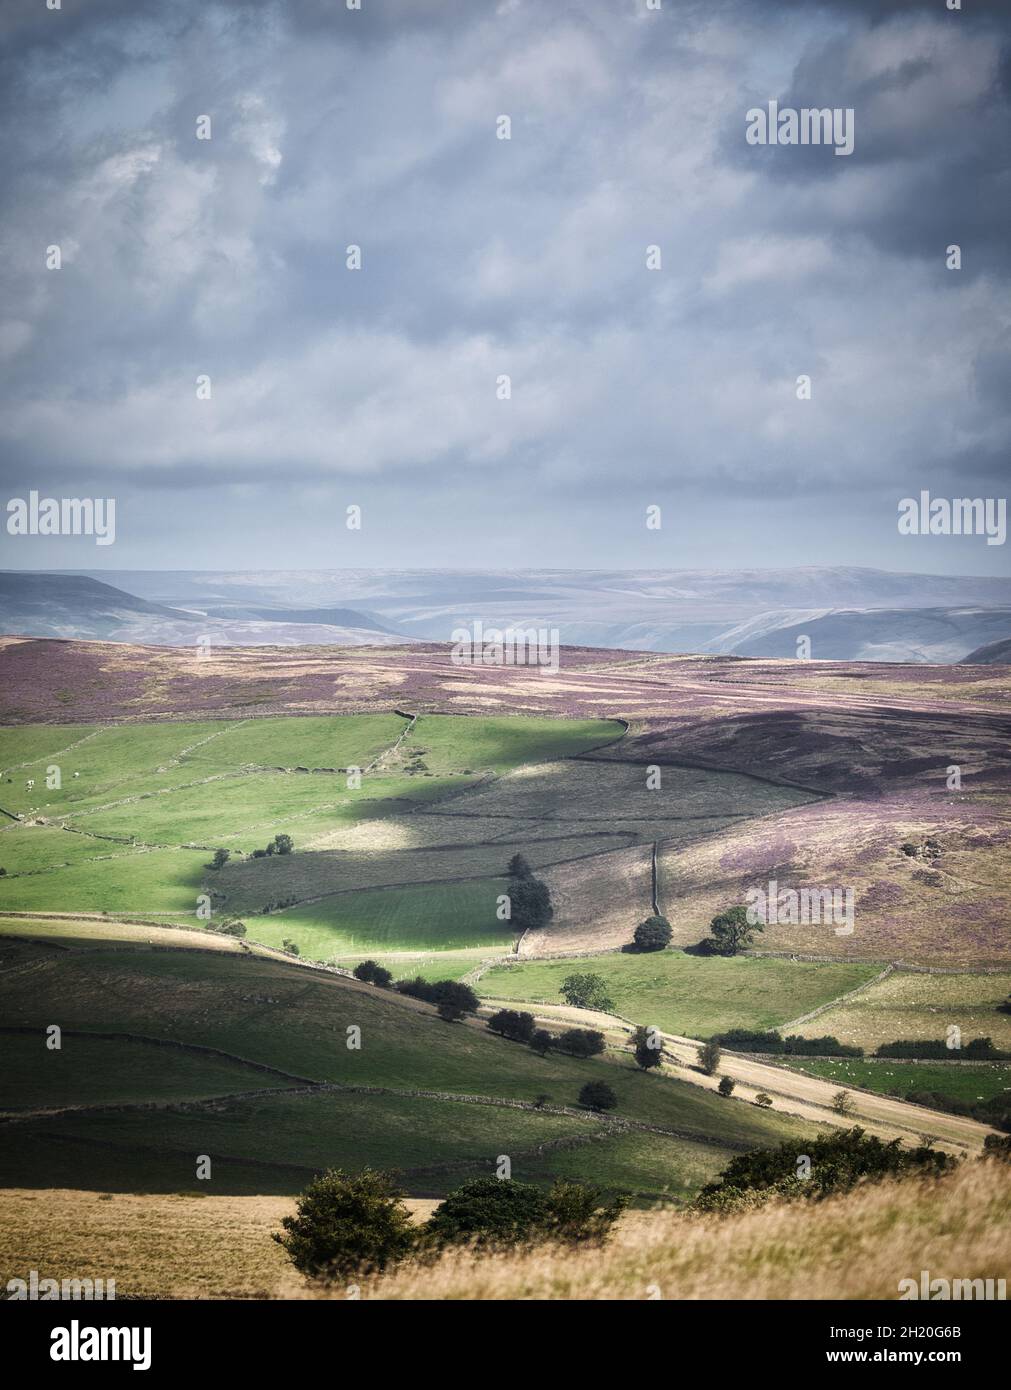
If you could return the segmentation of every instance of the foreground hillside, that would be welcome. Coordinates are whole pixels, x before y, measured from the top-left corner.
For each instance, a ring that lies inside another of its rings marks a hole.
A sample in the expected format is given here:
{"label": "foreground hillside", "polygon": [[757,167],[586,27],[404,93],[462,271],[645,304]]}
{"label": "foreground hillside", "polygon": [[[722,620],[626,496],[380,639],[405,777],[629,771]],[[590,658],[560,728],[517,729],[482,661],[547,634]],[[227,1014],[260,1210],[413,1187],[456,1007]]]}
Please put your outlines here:
{"label": "foreground hillside", "polygon": [[[884,1183],[815,1205],[772,1206],[743,1216],[717,1217],[653,1211],[628,1211],[604,1251],[539,1248],[527,1253],[479,1258],[449,1253],[434,1268],[411,1269],[366,1285],[360,1296],[367,1299],[562,1300],[811,1299],[898,1299],[900,1278],[920,1279],[921,1269],[962,1278],[1006,1278],[1011,1256],[1011,1168],[973,1162],[936,1183]],[[56,1279],[100,1272],[116,1278],[118,1296],[189,1298],[305,1298],[315,1291],[293,1271],[269,1235],[294,1208],[290,1199],[274,1197],[137,1196],[75,1191],[0,1191],[0,1279],[23,1276],[31,1268]],[[411,1202],[419,1218],[428,1214],[434,1202]]]}

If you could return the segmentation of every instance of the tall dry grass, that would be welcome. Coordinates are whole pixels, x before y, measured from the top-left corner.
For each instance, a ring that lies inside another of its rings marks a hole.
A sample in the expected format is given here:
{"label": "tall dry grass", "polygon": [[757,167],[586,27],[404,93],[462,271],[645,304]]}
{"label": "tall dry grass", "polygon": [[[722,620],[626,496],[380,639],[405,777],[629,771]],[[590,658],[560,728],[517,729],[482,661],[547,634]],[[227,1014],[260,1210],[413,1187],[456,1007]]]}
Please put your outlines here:
{"label": "tall dry grass", "polygon": [[721,1217],[669,1212],[631,1214],[603,1250],[576,1250],[542,1247],[521,1253],[480,1257],[464,1251],[447,1254],[434,1266],[408,1266],[363,1286],[363,1298],[410,1300],[478,1300],[793,1299],[897,1299],[899,1281],[928,1269],[933,1278],[1011,1278],[1011,1167],[993,1162],[970,1162],[937,1182],[886,1182],[817,1204],[781,1202],[743,1215]]}

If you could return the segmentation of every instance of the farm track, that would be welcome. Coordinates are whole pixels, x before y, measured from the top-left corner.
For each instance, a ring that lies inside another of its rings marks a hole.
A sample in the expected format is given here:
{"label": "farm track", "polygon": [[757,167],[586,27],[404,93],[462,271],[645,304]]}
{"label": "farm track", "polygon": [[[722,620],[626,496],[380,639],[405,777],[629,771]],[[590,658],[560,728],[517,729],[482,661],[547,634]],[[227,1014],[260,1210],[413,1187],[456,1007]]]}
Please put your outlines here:
{"label": "farm track", "polygon": [[[724,1048],[720,1074],[731,1076],[738,1084],[734,1099],[752,1100],[763,1091],[784,1103],[775,1108],[801,1119],[837,1125],[857,1125],[888,1139],[929,1134],[942,1148],[980,1152],[986,1135],[997,1132],[980,1122],[850,1087],[855,1110],[842,1121],[834,1112],[832,1102],[841,1085]],[[715,1092],[719,1078],[708,1077],[697,1068],[698,1040],[662,1032],[662,1038],[679,1065],[675,1074],[680,1079]],[[551,1007],[552,1012],[536,1015],[543,1023],[566,1019],[626,1035],[635,1025],[620,1016],[561,1005]],[[517,1008],[517,1001],[485,999],[481,1002],[491,1010],[501,1007]],[[544,1009],[545,1005],[529,1004],[530,1010]]]}

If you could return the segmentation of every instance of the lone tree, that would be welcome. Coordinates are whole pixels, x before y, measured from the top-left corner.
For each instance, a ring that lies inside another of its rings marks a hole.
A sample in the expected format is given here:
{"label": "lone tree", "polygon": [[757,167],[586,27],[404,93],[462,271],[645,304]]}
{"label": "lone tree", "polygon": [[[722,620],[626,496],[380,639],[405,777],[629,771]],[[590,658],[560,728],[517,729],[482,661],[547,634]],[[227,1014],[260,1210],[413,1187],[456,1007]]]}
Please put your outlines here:
{"label": "lone tree", "polygon": [[698,1047],[698,1062],[700,1067],[707,1075],[714,1076],[718,1070],[722,1055],[719,1043],[713,1038]]}
{"label": "lone tree", "polygon": [[834,1094],[832,1101],[832,1108],[837,1114],[844,1115],[850,1114],[854,1108],[852,1099],[849,1092],[844,1089]]}
{"label": "lone tree", "polygon": [[313,1180],[298,1198],[296,1215],[282,1218],[285,1234],[274,1233],[272,1238],[283,1247],[299,1272],[316,1279],[331,1279],[379,1271],[406,1255],[414,1243],[410,1226],[411,1216],[390,1174],[367,1168],[356,1174],[331,1169]]}
{"label": "lone tree", "polygon": [[632,1036],[632,1045],[636,1064],[645,1071],[660,1066],[663,1060],[662,1039],[657,1029],[644,1026],[637,1026]]}
{"label": "lone tree", "polygon": [[772,1098],[766,1093],[762,1092],[756,1095],[754,1104],[762,1108],[770,1108],[773,1103]]}
{"label": "lone tree", "polygon": [[725,1075],[720,1079],[717,1090],[720,1095],[727,1097],[731,1096],[735,1088],[736,1083],[733,1078]]}
{"label": "lone tree", "polygon": [[489,1029],[508,1039],[527,1043],[531,1041],[535,1031],[535,1022],[533,1014],[503,1008],[490,1017],[487,1024]]}
{"label": "lone tree", "polygon": [[611,1087],[603,1082],[594,1081],[585,1083],[579,1093],[579,1103],[595,1111],[601,1112],[613,1109],[617,1106],[617,1096]]}
{"label": "lone tree", "polygon": [[590,972],[578,972],[569,975],[562,982],[559,991],[570,1006],[609,1012],[614,1010],[614,1003],[608,995],[605,979],[601,976]]}
{"label": "lone tree", "polygon": [[362,962],[354,968],[353,974],[356,979],[382,987],[388,987],[392,980],[392,972],[370,959]]}
{"label": "lone tree", "polygon": [[282,833],[275,836],[272,842],[273,848],[273,852],[279,855],[286,855],[292,852],[294,845],[292,837],[287,834]]}
{"label": "lone tree", "polygon": [[510,921],[520,930],[535,930],[545,927],[554,915],[548,887],[544,882],[531,876],[532,877],[510,879],[508,893],[510,904]]}
{"label": "lone tree", "polygon": [[668,920],[663,915],[650,915],[635,928],[634,935],[634,945],[639,951],[649,952],[662,950],[669,944],[672,937],[672,929]]}
{"label": "lone tree", "polygon": [[760,922],[750,923],[747,916],[748,910],[745,906],[738,905],[712,918],[710,926],[710,937],[707,943],[710,953],[725,956],[733,956],[751,946],[754,930],[764,931],[764,926]]}
{"label": "lone tree", "polygon": [[230,850],[223,848],[219,848],[215,850],[211,863],[212,868],[219,870],[227,863],[230,857]]}

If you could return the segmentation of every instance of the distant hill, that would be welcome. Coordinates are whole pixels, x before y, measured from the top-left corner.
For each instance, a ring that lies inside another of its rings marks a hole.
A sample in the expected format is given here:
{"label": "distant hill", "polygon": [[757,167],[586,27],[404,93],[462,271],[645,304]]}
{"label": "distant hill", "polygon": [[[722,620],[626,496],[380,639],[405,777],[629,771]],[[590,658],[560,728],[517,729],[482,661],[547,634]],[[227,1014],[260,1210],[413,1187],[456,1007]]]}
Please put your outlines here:
{"label": "distant hill", "polygon": [[1011,607],[986,608],[967,607],[963,608],[858,609],[815,610],[800,615],[791,610],[763,614],[720,636],[719,652],[748,656],[797,657],[799,640],[808,637],[812,659],[823,660],[949,663],[967,659],[966,653],[1011,628]]}
{"label": "distant hill", "polygon": [[1011,638],[1004,638],[979,647],[961,659],[961,664],[1011,664]]}
{"label": "distant hill", "polygon": [[[1011,631],[1011,579],[907,574],[857,567],[836,566],[761,570],[493,570],[120,571],[105,573],[127,592],[112,615],[130,614],[121,624],[90,610],[95,598],[48,614],[49,625],[13,625],[9,617],[3,630],[170,645],[191,642],[194,622],[228,645],[362,644],[449,640],[459,626],[545,628],[564,645],[637,651],[796,656],[796,636],[809,635],[815,659],[953,662]],[[80,576],[46,575],[47,581],[102,582],[101,571]]]}
{"label": "distant hill", "polygon": [[142,598],[88,575],[0,571],[0,606],[4,633],[40,637],[111,640],[149,645],[187,645],[206,635],[214,645],[353,645],[402,643],[411,640],[382,625],[374,616],[343,608],[296,610],[242,606],[191,609]]}

